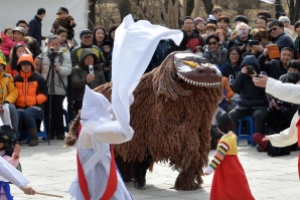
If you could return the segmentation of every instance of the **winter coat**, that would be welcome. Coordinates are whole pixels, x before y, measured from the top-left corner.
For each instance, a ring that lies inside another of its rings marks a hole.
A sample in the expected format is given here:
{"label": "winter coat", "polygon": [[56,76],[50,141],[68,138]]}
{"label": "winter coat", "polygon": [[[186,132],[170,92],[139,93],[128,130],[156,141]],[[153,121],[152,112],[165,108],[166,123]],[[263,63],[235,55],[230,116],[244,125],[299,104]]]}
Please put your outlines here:
{"label": "winter coat", "polygon": [[35,38],[38,43],[39,47],[41,47],[42,41],[41,43],[42,39],[42,22],[41,24],[42,18],[41,20],[38,16],[34,16],[34,17],[29,23],[29,29],[27,35],[32,37]]}
{"label": "winter coat", "polygon": [[281,49],[285,47],[289,47],[293,49],[295,52],[295,48],[294,43],[292,39],[289,35],[284,32],[276,38],[275,37],[272,41],[273,43],[278,45],[280,52],[281,50]]}
{"label": "winter coat", "polygon": [[[71,74],[72,67],[70,58],[67,54],[63,53],[62,52],[61,58],[60,55],[55,57],[55,64],[59,66],[59,70],[57,72],[54,68],[54,87],[53,94],[58,95],[66,95],[67,80],[67,76]],[[50,94],[51,87],[50,89],[51,82],[52,70],[51,70],[49,75],[50,65],[50,60],[46,52],[39,55],[40,61],[42,61],[43,62],[38,65],[42,67],[40,68],[38,67],[37,71],[39,72],[47,83],[48,89],[48,93]]]}
{"label": "winter coat", "polygon": [[26,45],[26,46],[30,51],[31,52],[34,59],[41,53],[40,47],[39,46],[37,40],[32,37],[26,36],[24,37],[24,41]]}
{"label": "winter coat", "polygon": [[85,89],[85,85],[87,84],[91,89],[93,89],[98,86],[105,83],[105,78],[102,66],[99,65],[97,59],[95,59],[94,66],[93,64],[95,78],[92,82],[88,83],[86,82],[86,78],[89,73],[89,67],[84,65],[84,61],[85,57],[89,55],[94,55],[92,56],[97,57],[94,52],[90,49],[87,48],[82,51],[79,61],[79,65],[73,68],[72,71],[71,78],[73,94],[73,100],[78,101],[82,101]]}
{"label": "winter coat", "polygon": [[219,46],[217,50],[218,51],[217,56],[219,58],[215,58],[213,55],[214,52],[210,51],[210,50],[207,44],[204,46],[204,50],[203,57],[204,57],[210,61],[213,64],[217,65],[219,67],[224,64],[228,61],[228,50],[224,47],[222,43],[219,43]]}
{"label": "winter coat", "polygon": [[193,35],[188,36],[188,42],[186,46],[192,51],[194,51],[195,47],[200,46],[204,46],[205,44],[204,40],[203,40],[202,36],[200,36],[197,32],[193,31],[192,34]]}
{"label": "winter coat", "polygon": [[5,35],[6,34],[1,33],[2,41],[1,49],[4,55],[7,57],[11,54],[10,53],[11,50],[15,45],[21,43],[19,44],[24,44],[24,42],[23,41],[19,42],[16,42],[12,40],[12,39]]}
{"label": "winter coat", "polygon": [[[268,104],[268,102],[266,96],[265,89],[263,88],[256,87],[253,82],[251,77],[248,75],[246,75],[241,72],[239,72],[235,80],[231,86],[233,92],[240,94],[240,98],[238,101],[237,110],[241,110],[252,109],[254,110],[259,109],[263,109],[267,108]],[[260,69],[257,59],[253,55],[249,55],[244,58],[244,59],[241,64],[241,68],[247,65],[251,65],[255,67],[256,73],[259,74],[261,70]]]}
{"label": "winter coat", "polygon": [[261,71],[265,71],[269,77],[273,78],[278,80],[280,76],[287,73],[287,69],[284,68],[281,63],[282,62],[277,59],[271,59],[271,61],[267,61],[266,63],[266,59],[269,58],[263,55],[265,54],[261,54],[258,59],[259,64],[261,69]]}
{"label": "winter coat", "polygon": [[228,79],[229,86],[230,84],[231,86],[233,82],[236,78],[238,73],[241,69],[240,68],[240,64],[239,64],[235,67],[232,66],[229,60],[228,62],[227,62],[220,67],[219,68],[223,76],[227,77]]}
{"label": "winter coat", "polygon": [[85,49],[92,49],[92,50],[97,56],[102,66],[104,65],[105,59],[101,50],[96,46],[95,45],[85,46],[82,43],[81,45],[74,47],[71,52],[71,57],[72,65],[73,67],[78,65],[81,55],[82,51]]}

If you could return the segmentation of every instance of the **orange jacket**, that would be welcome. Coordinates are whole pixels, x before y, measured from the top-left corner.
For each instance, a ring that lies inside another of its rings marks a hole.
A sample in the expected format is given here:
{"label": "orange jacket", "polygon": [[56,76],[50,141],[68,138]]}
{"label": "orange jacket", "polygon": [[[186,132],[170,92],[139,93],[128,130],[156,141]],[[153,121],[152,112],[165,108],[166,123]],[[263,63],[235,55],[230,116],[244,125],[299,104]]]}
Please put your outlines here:
{"label": "orange jacket", "polygon": [[228,79],[227,78],[223,76],[222,79],[222,84],[224,89],[225,87],[226,93],[226,98],[227,100],[231,99],[231,98],[234,94],[234,93],[228,83]]}

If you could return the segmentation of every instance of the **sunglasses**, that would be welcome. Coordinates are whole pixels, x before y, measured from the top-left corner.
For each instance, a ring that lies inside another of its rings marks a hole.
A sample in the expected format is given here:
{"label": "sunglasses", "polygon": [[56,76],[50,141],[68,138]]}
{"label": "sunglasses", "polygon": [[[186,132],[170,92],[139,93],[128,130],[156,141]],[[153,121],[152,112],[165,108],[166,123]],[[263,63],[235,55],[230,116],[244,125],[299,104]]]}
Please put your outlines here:
{"label": "sunglasses", "polygon": [[215,45],[219,42],[215,41],[213,42],[209,42],[208,45]]}
{"label": "sunglasses", "polygon": [[277,28],[275,27],[268,30],[271,32],[274,31],[277,31]]}

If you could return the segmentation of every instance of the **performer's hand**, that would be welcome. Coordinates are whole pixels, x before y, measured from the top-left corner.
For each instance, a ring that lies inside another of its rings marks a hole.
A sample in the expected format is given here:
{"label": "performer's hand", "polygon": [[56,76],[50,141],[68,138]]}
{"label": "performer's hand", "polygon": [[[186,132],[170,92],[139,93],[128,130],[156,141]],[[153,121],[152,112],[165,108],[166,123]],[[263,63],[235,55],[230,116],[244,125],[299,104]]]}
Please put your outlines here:
{"label": "performer's hand", "polygon": [[206,176],[210,175],[206,172],[203,174]]}
{"label": "performer's hand", "polygon": [[268,77],[268,76],[261,74],[259,74],[259,77],[255,77],[254,76],[253,81],[255,85],[256,86],[260,87],[265,88],[267,83]]}
{"label": "performer's hand", "polygon": [[14,160],[17,160],[19,157],[21,149],[19,144],[16,144],[15,148],[14,149]]}
{"label": "performer's hand", "polygon": [[19,188],[26,194],[29,195],[35,195],[36,191],[35,190],[28,186],[23,186]]}
{"label": "performer's hand", "polygon": [[269,141],[270,140],[268,136],[266,136],[261,140],[264,141]]}

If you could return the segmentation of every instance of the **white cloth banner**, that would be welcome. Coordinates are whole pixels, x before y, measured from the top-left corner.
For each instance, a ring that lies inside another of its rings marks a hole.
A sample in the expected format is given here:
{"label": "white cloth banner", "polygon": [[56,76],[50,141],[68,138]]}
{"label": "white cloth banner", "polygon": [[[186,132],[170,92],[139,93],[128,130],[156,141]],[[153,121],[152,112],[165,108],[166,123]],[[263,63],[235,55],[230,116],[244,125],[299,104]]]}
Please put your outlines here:
{"label": "white cloth banner", "polygon": [[271,4],[275,4],[275,0],[260,0],[260,1]]}

